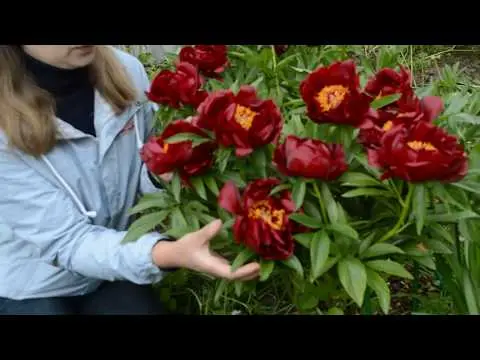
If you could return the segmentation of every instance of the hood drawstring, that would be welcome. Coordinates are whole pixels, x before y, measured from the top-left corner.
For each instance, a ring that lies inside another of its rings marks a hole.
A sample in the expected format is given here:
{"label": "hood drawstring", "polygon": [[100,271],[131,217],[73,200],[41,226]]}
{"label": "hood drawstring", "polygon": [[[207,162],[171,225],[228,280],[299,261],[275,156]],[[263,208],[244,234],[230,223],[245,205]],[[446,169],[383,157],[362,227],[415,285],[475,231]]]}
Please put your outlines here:
{"label": "hood drawstring", "polygon": [[[83,215],[89,218],[94,218],[98,215],[96,211],[88,211],[84,206],[79,198],[72,189],[58,172],[46,156],[42,155],[42,159],[47,165],[53,174],[56,178],[62,185],[67,191],[70,195],[80,211]],[[143,147],[143,141],[142,141],[138,127],[138,119],[136,113],[133,118],[134,128],[135,128],[136,142],[137,148],[140,149]]]}

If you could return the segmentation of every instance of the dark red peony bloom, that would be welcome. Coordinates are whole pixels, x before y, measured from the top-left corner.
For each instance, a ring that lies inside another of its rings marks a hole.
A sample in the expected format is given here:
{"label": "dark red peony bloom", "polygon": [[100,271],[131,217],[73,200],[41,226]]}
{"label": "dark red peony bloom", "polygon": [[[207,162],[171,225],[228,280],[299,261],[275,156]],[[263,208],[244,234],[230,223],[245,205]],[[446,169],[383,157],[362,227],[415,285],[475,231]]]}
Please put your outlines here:
{"label": "dark red peony bloom", "polygon": [[205,142],[197,146],[193,147],[191,141],[184,141],[172,143],[167,143],[165,140],[179,133],[192,133],[201,136],[207,137],[207,134],[199,128],[184,120],[178,120],[169,124],[160,136],[155,137],[151,137],[141,150],[140,154],[148,169],[153,174],[160,175],[178,170],[181,177],[185,180],[192,176],[200,175],[212,166],[214,152],[216,148],[214,141]]}
{"label": "dark red peony bloom", "polygon": [[207,96],[207,92],[201,89],[203,84],[203,80],[194,66],[188,63],[179,63],[176,67],[176,71],[164,70],[157,75],[152,82],[149,93],[147,91],[147,97],[153,102],[167,105],[173,108],[178,108],[182,105],[190,105],[196,108]]}
{"label": "dark red peony bloom", "polygon": [[343,147],[337,144],[327,144],[319,140],[311,139],[303,139],[290,134],[282,144],[278,144],[275,150],[273,160],[280,172],[287,176],[295,176],[309,178],[317,178],[326,181],[330,181],[336,179],[344,173],[348,168],[345,159],[345,153]]}
{"label": "dark red peony bloom", "polygon": [[242,86],[236,96],[231,90],[221,90],[210,94],[198,109],[198,115],[194,120],[195,124],[203,128],[214,131],[218,143],[226,147],[234,146],[236,149],[236,155],[240,157],[249,155],[254,149],[276,141],[281,131],[283,124],[281,114],[278,108],[272,100],[260,100],[256,94],[255,88],[248,86]]}
{"label": "dark red peony bloom", "polygon": [[371,108],[365,117],[364,121],[360,126],[360,130],[357,141],[367,148],[376,148],[380,146],[381,136],[395,125],[404,124],[409,127],[420,121],[432,122],[443,110],[443,102],[440,97],[432,96],[426,96],[418,102],[415,108],[405,104],[401,104],[397,110],[379,111]]}
{"label": "dark red peony bloom", "polygon": [[362,93],[359,88],[359,79],[354,62],[351,60],[342,62],[338,62],[326,67],[320,67],[308,75],[302,82],[300,86],[300,92],[303,99],[307,106],[307,113],[310,119],[318,123],[331,123],[356,126],[360,124],[369,108],[370,100],[369,96]]}
{"label": "dark red peony bloom", "polygon": [[274,45],[275,52],[277,56],[280,56],[288,50],[289,45]]}
{"label": "dark red peony bloom", "polygon": [[380,147],[376,149],[368,149],[369,163],[384,170],[383,179],[394,177],[411,182],[440,181],[445,182],[454,182],[460,180],[468,173],[468,159],[461,145],[457,142],[457,138],[446,133],[444,129],[425,121],[421,121],[410,127],[403,124],[395,126],[382,137]]}
{"label": "dark red peony bloom", "polygon": [[208,77],[219,78],[219,74],[223,72],[228,64],[227,49],[227,45],[197,45],[195,46],[187,46],[182,48],[179,55],[180,61],[189,63],[197,67],[202,74]]}
{"label": "dark red peony bloom", "polygon": [[237,187],[231,182],[226,183],[220,193],[218,200],[221,207],[235,215],[235,220],[233,231],[236,241],[243,244],[266,260],[285,260],[293,254],[295,244],[292,235],[292,224],[287,217],[294,211],[294,205],[290,193],[285,190],[270,197],[269,192],[280,183],[279,179],[258,179],[250,183],[241,196]]}

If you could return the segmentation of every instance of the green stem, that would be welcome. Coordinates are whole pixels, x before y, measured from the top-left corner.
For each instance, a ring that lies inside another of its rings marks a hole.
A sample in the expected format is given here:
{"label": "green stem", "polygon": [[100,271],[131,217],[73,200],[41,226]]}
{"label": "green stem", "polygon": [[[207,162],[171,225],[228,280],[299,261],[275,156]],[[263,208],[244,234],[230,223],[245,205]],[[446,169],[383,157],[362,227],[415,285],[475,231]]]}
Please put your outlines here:
{"label": "green stem", "polygon": [[392,180],[389,181],[389,182],[392,189],[396,195],[399,201],[403,208],[404,205],[405,207],[405,204],[402,198],[400,193],[397,188],[394,181]]}
{"label": "green stem", "polygon": [[379,240],[380,243],[386,241],[397,234],[399,230],[403,225],[410,209],[411,202],[413,194],[414,188],[414,186],[409,184],[409,188],[408,193],[404,202],[403,209],[401,214],[397,222],[393,228]]}
{"label": "green stem", "polygon": [[322,197],[320,191],[316,182],[313,182],[313,188],[319,203],[322,216],[323,219],[325,223],[328,223],[327,212],[326,214],[326,209],[322,200]]}
{"label": "green stem", "polygon": [[277,61],[275,49],[274,45],[271,45],[272,54],[273,62],[273,69],[275,76],[276,87],[277,95],[279,99],[277,100],[280,100],[281,93],[280,89],[280,85],[278,76],[277,71]]}

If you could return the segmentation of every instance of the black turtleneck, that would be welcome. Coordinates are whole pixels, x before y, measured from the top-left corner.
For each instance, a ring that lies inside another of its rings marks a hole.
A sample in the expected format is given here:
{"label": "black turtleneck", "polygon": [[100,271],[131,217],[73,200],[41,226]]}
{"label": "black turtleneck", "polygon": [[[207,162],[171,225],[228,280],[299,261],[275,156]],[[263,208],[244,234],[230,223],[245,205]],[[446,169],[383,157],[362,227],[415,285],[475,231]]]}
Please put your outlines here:
{"label": "black turtleneck", "polygon": [[88,69],[86,67],[75,69],[64,69],[53,66],[40,61],[22,51],[26,69],[37,85],[47,91],[54,97],[56,109],[56,116],[79,130],[91,135],[95,136],[94,119],[94,88],[89,79]]}

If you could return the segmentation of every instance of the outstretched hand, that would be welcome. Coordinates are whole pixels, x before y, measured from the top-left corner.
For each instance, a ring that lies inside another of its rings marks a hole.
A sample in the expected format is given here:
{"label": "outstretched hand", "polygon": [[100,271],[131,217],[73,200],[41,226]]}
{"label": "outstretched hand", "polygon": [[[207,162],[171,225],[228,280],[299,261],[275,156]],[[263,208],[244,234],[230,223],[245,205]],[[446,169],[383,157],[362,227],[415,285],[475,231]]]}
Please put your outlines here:
{"label": "outstretched hand", "polygon": [[210,240],[221,230],[222,224],[221,220],[215,220],[198,231],[187,234],[175,242],[160,242],[154,247],[153,254],[153,258],[158,267],[181,267],[209,274],[213,276],[230,280],[240,280],[244,281],[251,280],[259,276],[260,265],[254,262],[244,265],[233,272],[231,270],[231,264],[224,258],[212,251],[209,247]]}

